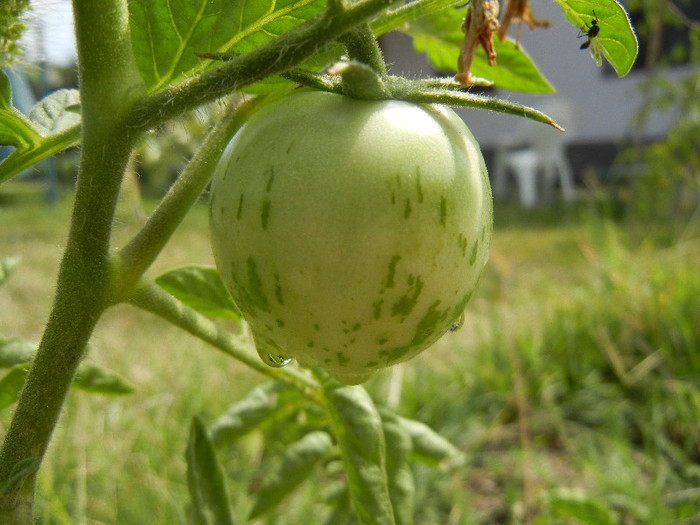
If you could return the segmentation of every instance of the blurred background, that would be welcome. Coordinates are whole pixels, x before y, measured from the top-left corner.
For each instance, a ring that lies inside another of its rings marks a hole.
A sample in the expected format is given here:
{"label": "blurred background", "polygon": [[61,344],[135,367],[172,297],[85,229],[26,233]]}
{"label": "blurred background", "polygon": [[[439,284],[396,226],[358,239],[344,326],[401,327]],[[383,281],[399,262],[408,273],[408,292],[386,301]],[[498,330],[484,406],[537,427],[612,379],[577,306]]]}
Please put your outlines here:
{"label": "blurred background", "polygon": [[[554,95],[537,95],[480,88],[481,92],[541,108],[566,128],[566,134],[510,116],[474,110],[458,110],[484,150],[495,197],[495,226],[491,257],[462,326],[413,361],[378,375],[366,385],[375,399],[432,426],[464,452],[464,461],[434,468],[416,463],[415,523],[420,524],[645,524],[700,523],[700,120],[700,2],[696,0],[625,0],[640,41],[640,54],[630,75],[620,80],[608,66],[597,67],[554,1],[532,0],[534,15],[551,21],[550,29],[522,30],[521,44],[556,90]],[[108,311],[93,337],[91,359],[131,379],[136,392],[120,399],[72,392],[39,482],[40,524],[185,523],[187,494],[183,453],[190,416],[201,413],[209,422],[262,379],[202,343],[141,312],[122,305]],[[0,187],[0,257],[22,256],[21,266],[0,289],[0,336],[39,340],[50,305],[57,266],[67,235],[78,152],[71,150],[46,161]],[[115,247],[129,240],[192,154],[218,112],[216,103],[153,131],[142,141],[125,184],[114,234]],[[69,1],[36,0],[27,14],[23,59],[9,71],[16,107],[25,112],[48,91],[77,86]],[[236,510],[244,520],[255,491],[288,436],[277,428],[248,436],[233,449],[222,451]],[[153,276],[185,263],[211,264],[205,201],[195,208],[151,270]],[[322,472],[284,505],[284,512],[258,520],[267,524],[323,523],[334,514],[322,491],[330,474]],[[392,73],[413,77],[452,73],[435,71],[404,34],[391,33],[380,40]],[[11,417],[11,408],[0,411],[0,434]]]}

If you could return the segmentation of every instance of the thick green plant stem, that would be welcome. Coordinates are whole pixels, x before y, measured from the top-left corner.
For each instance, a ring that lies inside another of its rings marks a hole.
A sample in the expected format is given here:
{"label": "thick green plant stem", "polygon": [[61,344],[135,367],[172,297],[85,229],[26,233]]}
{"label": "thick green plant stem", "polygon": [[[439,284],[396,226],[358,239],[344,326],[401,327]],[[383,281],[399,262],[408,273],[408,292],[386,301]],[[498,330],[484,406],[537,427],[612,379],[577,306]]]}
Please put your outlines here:
{"label": "thick green plant stem", "polygon": [[365,64],[370,67],[383,78],[387,75],[387,70],[383,55],[374,34],[367,23],[365,23],[358,26],[343,36],[342,41],[345,46],[348,55],[351,60],[356,60]]}
{"label": "thick green plant stem", "polygon": [[[83,139],[73,216],[65,253],[60,267],[55,300],[46,328],[0,452],[0,486],[8,489],[0,497],[0,523],[32,523],[32,508],[37,469],[44,454],[89,337],[104,308],[109,275],[107,260],[113,216],[122,175],[135,137],[124,124],[130,106],[145,93],[133,61],[126,0],[75,0],[73,5],[81,78],[81,107],[83,118]],[[19,480],[11,474],[28,462],[34,466]]]}
{"label": "thick green plant stem", "polygon": [[271,378],[281,380],[306,391],[310,388],[316,390],[318,386],[317,382],[305,374],[296,372],[293,368],[285,369],[273,368],[266,365],[253,353],[249,351],[250,345],[247,338],[242,336],[236,336],[221,327],[207,317],[196,312],[174,298],[154,283],[144,278],[128,301],[132,305],[154,314],[162,318],[229,355],[253,369]]}

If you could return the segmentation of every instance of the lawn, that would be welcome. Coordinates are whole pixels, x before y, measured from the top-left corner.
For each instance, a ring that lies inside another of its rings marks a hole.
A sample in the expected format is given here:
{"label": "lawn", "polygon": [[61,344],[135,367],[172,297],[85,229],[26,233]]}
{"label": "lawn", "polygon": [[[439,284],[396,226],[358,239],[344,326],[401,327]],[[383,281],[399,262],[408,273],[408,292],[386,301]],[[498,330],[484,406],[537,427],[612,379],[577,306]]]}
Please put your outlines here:
{"label": "lawn", "polygon": [[[466,454],[464,462],[435,469],[416,464],[415,524],[529,524],[700,523],[700,273],[700,242],[696,239],[661,248],[648,243],[629,244],[622,228],[595,215],[588,207],[550,207],[526,212],[510,204],[498,204],[491,257],[462,326],[413,361],[377,375],[366,385],[377,402],[396,406],[399,413],[431,425]],[[130,306],[117,306],[106,312],[92,338],[90,360],[127,378],[136,390],[127,396],[109,397],[72,391],[40,477],[38,501],[41,524],[186,523],[187,494],[184,453],[191,416],[199,413],[207,424],[264,379],[201,342]],[[22,264],[0,290],[0,336],[39,340],[51,303],[55,277],[70,218],[71,195],[64,195],[56,207],[44,207],[38,187],[14,180],[0,190],[0,258],[21,254]],[[264,446],[255,433],[222,454],[240,523],[251,506],[248,491],[259,485]],[[195,208],[149,273],[153,276],[186,263],[212,264],[204,204]],[[319,477],[303,487],[276,513],[258,521],[267,524],[323,523],[328,510],[317,498],[323,480]],[[125,201],[120,204],[113,245],[124,243],[140,224],[132,203]],[[12,407],[0,413],[0,433],[9,421]]]}

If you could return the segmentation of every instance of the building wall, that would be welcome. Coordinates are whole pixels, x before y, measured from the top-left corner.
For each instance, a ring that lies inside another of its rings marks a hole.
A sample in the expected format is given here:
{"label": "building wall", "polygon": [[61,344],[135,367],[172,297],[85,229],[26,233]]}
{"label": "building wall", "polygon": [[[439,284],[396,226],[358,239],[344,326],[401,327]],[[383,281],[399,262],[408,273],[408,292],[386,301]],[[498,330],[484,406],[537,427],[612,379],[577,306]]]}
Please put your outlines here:
{"label": "building wall", "polygon": [[[632,132],[631,123],[641,101],[640,80],[644,77],[642,72],[633,72],[621,79],[608,67],[597,68],[588,51],[578,49],[583,40],[576,37],[579,32],[564,17],[558,4],[549,0],[530,0],[536,18],[551,20],[551,27],[531,31],[524,25],[521,31],[521,45],[556,90],[555,95],[540,95],[492,90],[493,96],[501,97],[543,110],[554,101],[565,99],[571,104],[576,117],[572,122],[564,122],[569,142],[582,144],[608,144],[618,143]],[[489,149],[508,139],[521,123],[517,117],[469,109],[458,109],[483,148]],[[393,33],[382,38],[382,46],[393,73],[411,76],[427,76],[436,74],[425,57],[414,52],[410,39],[404,35]],[[657,138],[665,135],[670,122],[656,112],[647,123],[646,138]],[[516,28],[511,26],[510,33],[514,38]],[[553,129],[546,132],[558,133]],[[558,115],[552,114],[556,121]]]}

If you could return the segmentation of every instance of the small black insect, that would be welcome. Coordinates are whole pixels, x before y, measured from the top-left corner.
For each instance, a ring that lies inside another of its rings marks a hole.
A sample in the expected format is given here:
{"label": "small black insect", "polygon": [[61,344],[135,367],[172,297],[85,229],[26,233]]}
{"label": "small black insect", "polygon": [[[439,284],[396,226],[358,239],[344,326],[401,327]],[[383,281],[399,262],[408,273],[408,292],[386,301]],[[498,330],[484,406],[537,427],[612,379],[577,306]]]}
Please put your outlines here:
{"label": "small black insect", "polygon": [[578,36],[580,37],[587,36],[587,41],[580,45],[580,49],[585,49],[589,47],[593,39],[598,35],[600,28],[598,25],[598,21],[597,16],[593,10],[593,18],[590,27],[586,24],[582,31]]}

